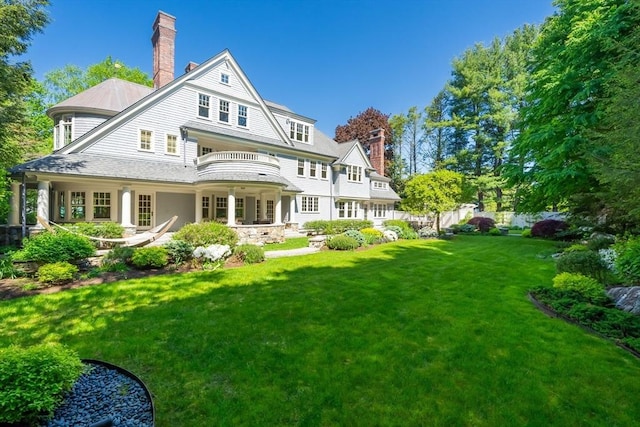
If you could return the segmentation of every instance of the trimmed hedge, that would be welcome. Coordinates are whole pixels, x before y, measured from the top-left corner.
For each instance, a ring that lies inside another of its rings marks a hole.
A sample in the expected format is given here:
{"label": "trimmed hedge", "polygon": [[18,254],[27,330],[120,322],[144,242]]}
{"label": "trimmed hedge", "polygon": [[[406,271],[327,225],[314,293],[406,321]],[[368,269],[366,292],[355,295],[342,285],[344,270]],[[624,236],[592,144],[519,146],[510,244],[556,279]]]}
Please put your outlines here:
{"label": "trimmed hedge", "polygon": [[369,228],[373,226],[373,222],[369,220],[360,220],[354,219],[350,220],[346,219],[334,220],[330,221],[326,220],[309,221],[304,224],[303,228],[311,231],[316,234],[338,234],[343,233],[348,230],[360,230],[365,228]]}
{"label": "trimmed hedge", "polygon": [[172,236],[172,240],[182,240],[191,244],[195,247],[201,246],[206,247],[214,244],[225,245],[232,247],[236,246],[238,239],[237,233],[226,225],[215,222],[206,222],[202,223],[193,223],[185,225]]}
{"label": "trimmed hedge", "polygon": [[131,261],[134,266],[141,269],[150,268],[162,268],[168,264],[168,252],[166,248],[161,246],[157,246],[153,247],[149,247],[139,248],[135,250],[132,256]]}

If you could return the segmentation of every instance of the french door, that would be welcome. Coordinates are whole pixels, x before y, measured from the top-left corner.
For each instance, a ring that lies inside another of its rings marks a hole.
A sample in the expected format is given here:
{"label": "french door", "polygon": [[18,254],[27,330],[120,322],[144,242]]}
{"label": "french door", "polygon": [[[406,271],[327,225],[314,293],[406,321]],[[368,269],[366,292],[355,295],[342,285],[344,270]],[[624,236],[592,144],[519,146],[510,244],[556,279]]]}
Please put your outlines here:
{"label": "french door", "polygon": [[153,207],[153,195],[146,193],[138,193],[137,202],[137,228],[142,230],[151,228],[154,224]]}

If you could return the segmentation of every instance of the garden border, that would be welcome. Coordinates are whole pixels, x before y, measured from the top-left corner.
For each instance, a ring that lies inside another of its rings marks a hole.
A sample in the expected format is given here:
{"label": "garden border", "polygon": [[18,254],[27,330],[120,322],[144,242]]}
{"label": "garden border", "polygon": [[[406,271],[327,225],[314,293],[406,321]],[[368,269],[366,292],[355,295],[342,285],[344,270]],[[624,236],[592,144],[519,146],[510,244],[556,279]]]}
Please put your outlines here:
{"label": "garden border", "polygon": [[617,346],[625,350],[633,355],[640,360],[640,352],[622,343],[615,339],[608,337],[593,329],[567,316],[557,312],[552,308],[536,299],[530,291],[527,294],[529,300],[541,311],[548,316],[561,319],[568,323],[578,326],[587,332],[597,336],[605,340],[612,342]]}

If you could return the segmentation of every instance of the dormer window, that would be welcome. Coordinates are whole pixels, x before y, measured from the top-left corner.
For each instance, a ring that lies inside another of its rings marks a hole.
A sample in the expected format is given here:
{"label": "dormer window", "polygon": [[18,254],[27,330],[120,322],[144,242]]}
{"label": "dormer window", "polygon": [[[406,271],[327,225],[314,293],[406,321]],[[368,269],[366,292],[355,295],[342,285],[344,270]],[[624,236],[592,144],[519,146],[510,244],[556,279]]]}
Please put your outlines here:
{"label": "dormer window", "polygon": [[221,73],[221,75],[220,82],[224,84],[229,84],[229,75],[225,73]]}
{"label": "dormer window", "polygon": [[351,165],[347,166],[347,177],[348,181],[355,182],[362,182],[362,169],[364,169],[360,166],[356,166]]}
{"label": "dormer window", "polygon": [[210,99],[209,95],[203,94],[199,94],[198,107],[198,115],[199,117],[208,118],[210,117],[209,113],[210,105]]}
{"label": "dormer window", "polygon": [[374,189],[387,190],[388,186],[386,182],[382,182],[374,181],[373,183],[373,187]]}
{"label": "dormer window", "polygon": [[295,121],[290,121],[290,138],[297,141],[304,142],[309,142],[309,126],[301,123],[293,122]]}
{"label": "dormer window", "polygon": [[73,139],[73,115],[67,114],[69,115],[63,115],[55,126],[54,129],[54,146],[56,150],[71,143]]}

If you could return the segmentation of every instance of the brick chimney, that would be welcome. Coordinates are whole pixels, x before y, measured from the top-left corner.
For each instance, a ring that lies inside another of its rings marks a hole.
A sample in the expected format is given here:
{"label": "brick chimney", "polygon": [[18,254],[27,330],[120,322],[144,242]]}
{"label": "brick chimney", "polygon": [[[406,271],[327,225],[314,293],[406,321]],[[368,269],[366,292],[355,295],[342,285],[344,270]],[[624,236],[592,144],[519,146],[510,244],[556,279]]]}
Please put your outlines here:
{"label": "brick chimney", "polygon": [[152,27],[153,31],[152,41],[153,51],[153,74],[154,88],[158,89],[172,81],[174,78],[174,64],[175,42],[175,22],[176,18],[164,12],[159,11]]}
{"label": "brick chimney", "polygon": [[369,132],[371,133],[368,142],[370,152],[369,154],[369,158],[372,165],[380,175],[384,176],[385,172],[385,160],[384,156],[385,152],[385,140],[384,129],[380,128]]}

